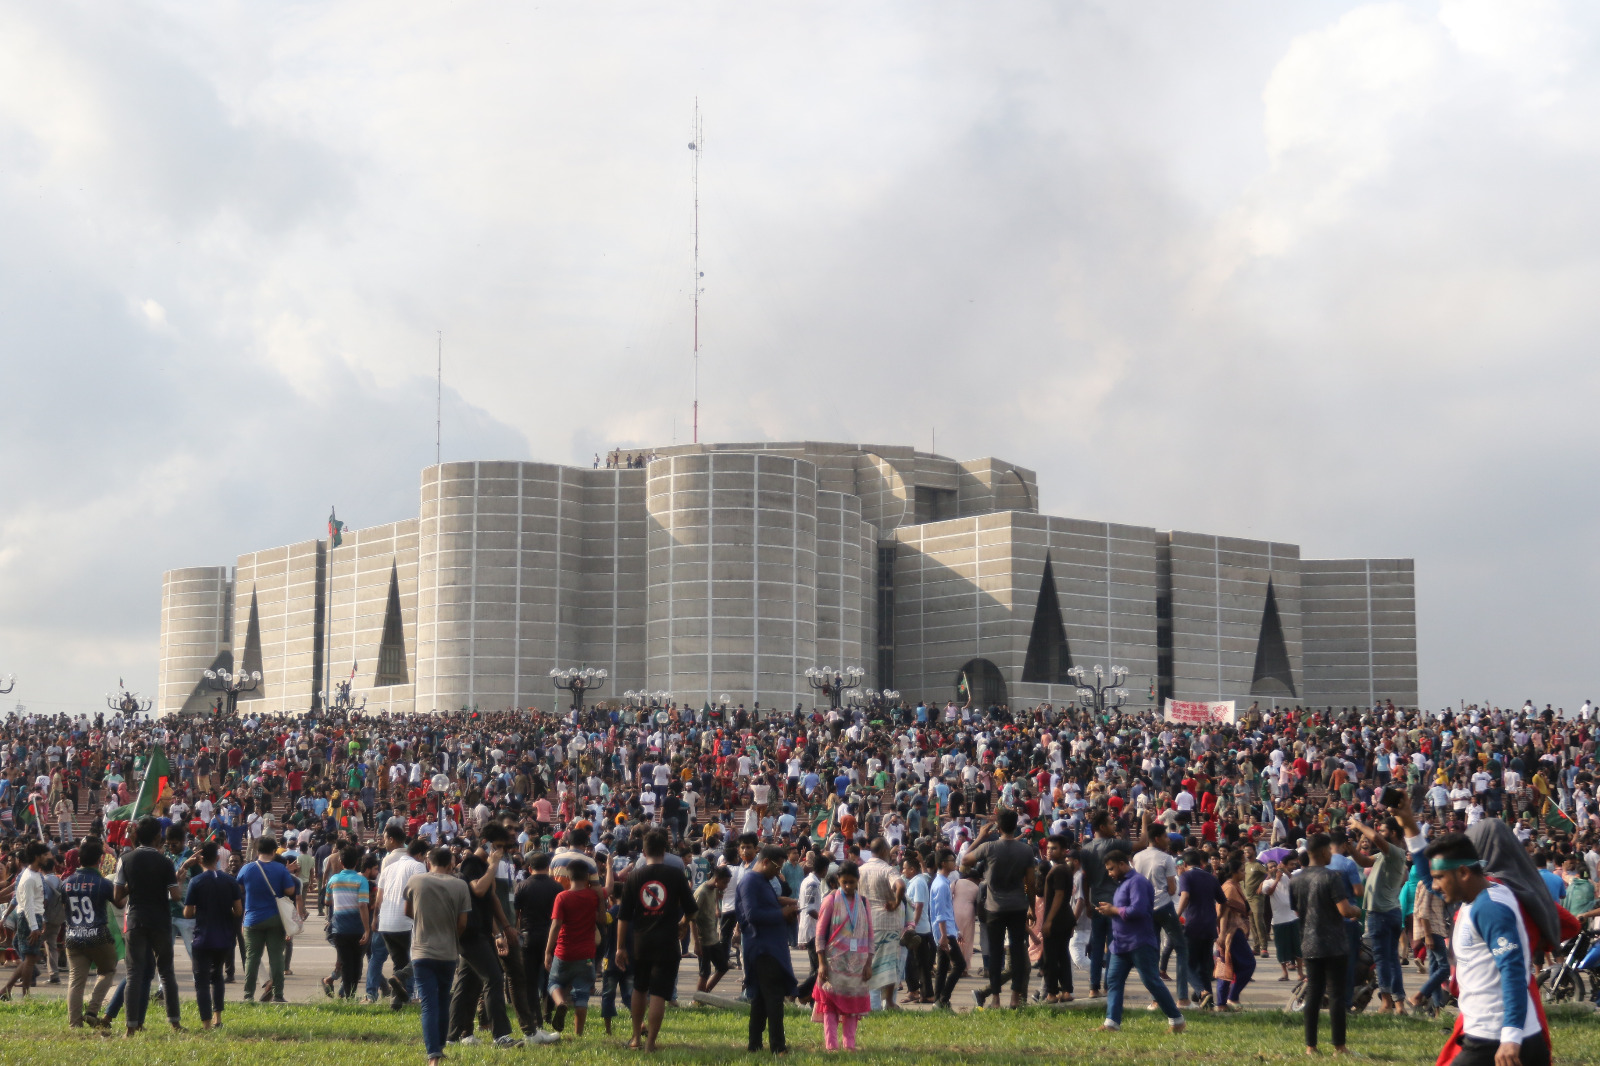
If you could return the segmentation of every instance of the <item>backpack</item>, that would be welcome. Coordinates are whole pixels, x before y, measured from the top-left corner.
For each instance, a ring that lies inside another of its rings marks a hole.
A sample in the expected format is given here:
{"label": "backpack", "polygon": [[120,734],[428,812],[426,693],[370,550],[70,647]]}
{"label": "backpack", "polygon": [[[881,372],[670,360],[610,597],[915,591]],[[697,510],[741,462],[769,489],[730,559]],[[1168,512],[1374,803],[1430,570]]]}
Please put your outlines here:
{"label": "backpack", "polygon": [[45,879],[44,910],[46,924],[64,923],[66,919],[66,909],[65,894],[62,888],[59,878],[55,878],[55,885],[51,886],[51,878]]}

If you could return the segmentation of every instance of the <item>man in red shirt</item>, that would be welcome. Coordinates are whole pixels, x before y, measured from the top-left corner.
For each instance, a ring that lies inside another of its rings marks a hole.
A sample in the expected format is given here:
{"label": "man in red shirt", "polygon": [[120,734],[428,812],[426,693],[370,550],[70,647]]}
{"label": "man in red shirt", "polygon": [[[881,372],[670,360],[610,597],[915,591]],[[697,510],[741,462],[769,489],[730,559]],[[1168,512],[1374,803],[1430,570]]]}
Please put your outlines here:
{"label": "man in red shirt", "polygon": [[556,1007],[551,1020],[552,1029],[561,1032],[569,1005],[575,1010],[575,1035],[582,1037],[585,1027],[588,1002],[594,985],[597,924],[611,919],[601,909],[601,895],[588,883],[593,869],[587,862],[575,857],[565,868],[572,887],[556,896],[545,952],[549,994]]}

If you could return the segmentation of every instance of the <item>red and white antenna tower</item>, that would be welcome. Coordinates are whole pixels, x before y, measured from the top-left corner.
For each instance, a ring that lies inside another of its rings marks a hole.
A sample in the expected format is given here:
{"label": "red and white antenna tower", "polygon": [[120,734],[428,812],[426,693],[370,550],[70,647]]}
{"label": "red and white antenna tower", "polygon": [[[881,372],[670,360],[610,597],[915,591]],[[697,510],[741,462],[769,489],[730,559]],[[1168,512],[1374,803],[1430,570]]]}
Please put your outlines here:
{"label": "red and white antenna tower", "polygon": [[698,267],[699,245],[699,219],[698,176],[700,157],[703,147],[703,127],[696,97],[694,111],[692,139],[688,146],[693,154],[694,242],[693,261],[693,407],[692,440],[698,444],[698,355],[699,351],[698,318],[699,297],[702,291],[701,280],[703,276]]}

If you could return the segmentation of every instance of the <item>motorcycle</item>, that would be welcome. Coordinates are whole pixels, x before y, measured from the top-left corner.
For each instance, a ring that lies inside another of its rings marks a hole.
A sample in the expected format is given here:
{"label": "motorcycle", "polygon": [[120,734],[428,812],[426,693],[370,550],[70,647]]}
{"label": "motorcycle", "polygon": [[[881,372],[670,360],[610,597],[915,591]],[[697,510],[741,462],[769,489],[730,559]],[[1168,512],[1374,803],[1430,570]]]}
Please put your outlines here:
{"label": "motorcycle", "polygon": [[[1357,961],[1354,994],[1349,1013],[1360,1013],[1370,1002],[1377,989],[1375,959],[1370,949],[1363,942]],[[1285,1009],[1286,1013],[1302,1013],[1305,1007],[1307,979],[1301,978],[1294,986]],[[1327,997],[1336,991],[1330,988],[1324,996],[1323,1007],[1328,1005]]]}
{"label": "motorcycle", "polygon": [[1592,991],[1600,989],[1600,936],[1586,928],[1562,946],[1562,953],[1541,971],[1537,977],[1542,998],[1549,1003],[1575,1002],[1584,1000],[1586,987],[1584,973],[1588,973],[1588,988]]}

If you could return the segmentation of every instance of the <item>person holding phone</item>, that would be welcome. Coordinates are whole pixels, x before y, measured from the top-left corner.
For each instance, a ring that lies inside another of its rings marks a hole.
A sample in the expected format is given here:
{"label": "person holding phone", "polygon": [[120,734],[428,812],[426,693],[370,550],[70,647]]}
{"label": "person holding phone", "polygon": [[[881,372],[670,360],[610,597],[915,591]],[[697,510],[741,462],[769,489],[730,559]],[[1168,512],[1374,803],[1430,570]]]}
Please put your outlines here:
{"label": "person holding phone", "polygon": [[1386,817],[1379,828],[1368,825],[1357,815],[1351,815],[1346,827],[1365,838],[1371,861],[1366,881],[1366,934],[1372,946],[1379,989],[1384,1005],[1379,1013],[1405,1013],[1402,967],[1399,958],[1399,942],[1404,920],[1398,897],[1408,874],[1409,858],[1402,845],[1404,838],[1399,821],[1392,817]]}

